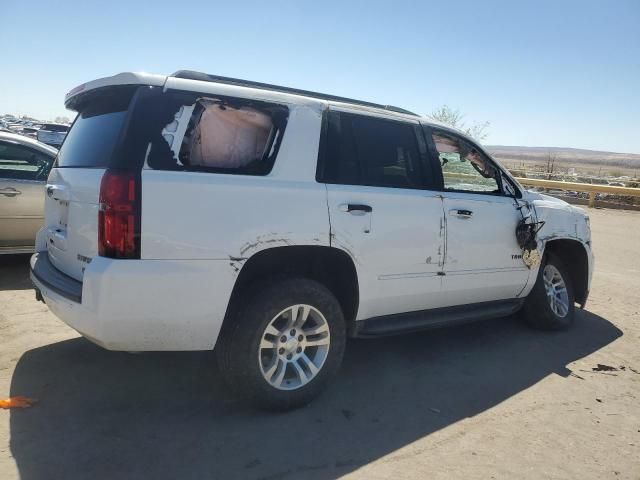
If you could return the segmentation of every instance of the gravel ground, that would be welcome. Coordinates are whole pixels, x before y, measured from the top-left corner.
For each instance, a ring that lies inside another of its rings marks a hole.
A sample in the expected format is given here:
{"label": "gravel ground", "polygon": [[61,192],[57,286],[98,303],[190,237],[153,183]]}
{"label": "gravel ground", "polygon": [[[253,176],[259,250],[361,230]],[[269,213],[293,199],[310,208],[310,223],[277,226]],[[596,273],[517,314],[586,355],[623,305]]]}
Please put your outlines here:
{"label": "gravel ground", "polygon": [[[40,399],[32,409],[0,411],[0,479],[154,478],[207,479],[259,478],[264,479],[328,479],[344,476],[357,479],[494,478],[640,479],[640,212],[590,210],[597,267],[587,310],[579,312],[576,325],[567,332],[544,333],[528,330],[511,318],[393,338],[350,342],[341,374],[331,388],[311,406],[288,414],[266,414],[248,410],[225,391],[210,353],[152,353],[135,355],[105,351],[80,338],[35,301],[26,273],[28,256],[0,256],[0,397],[24,395]],[[601,363],[617,370],[593,371]]]}

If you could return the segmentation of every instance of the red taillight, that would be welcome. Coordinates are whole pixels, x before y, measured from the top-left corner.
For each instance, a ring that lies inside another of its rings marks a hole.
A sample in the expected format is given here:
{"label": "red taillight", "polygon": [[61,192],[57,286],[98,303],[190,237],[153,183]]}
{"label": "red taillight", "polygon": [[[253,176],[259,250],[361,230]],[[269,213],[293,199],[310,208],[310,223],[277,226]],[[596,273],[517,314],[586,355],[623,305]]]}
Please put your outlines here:
{"label": "red taillight", "polygon": [[100,256],[112,258],[140,258],[140,191],[137,173],[126,171],[106,170],[101,181],[99,199],[100,203],[98,225],[98,250]]}

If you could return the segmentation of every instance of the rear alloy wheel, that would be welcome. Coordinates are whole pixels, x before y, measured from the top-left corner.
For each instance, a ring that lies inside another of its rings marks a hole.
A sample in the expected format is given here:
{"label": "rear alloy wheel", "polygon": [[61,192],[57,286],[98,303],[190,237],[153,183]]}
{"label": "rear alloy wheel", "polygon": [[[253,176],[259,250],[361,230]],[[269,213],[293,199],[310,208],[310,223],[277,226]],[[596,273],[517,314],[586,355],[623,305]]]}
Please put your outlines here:
{"label": "rear alloy wheel", "polygon": [[306,404],[318,395],[336,374],[340,366],[345,346],[346,332],[342,311],[336,299],[328,289],[316,281],[302,278],[262,282],[243,293],[234,311],[227,318],[216,349],[221,371],[227,383],[243,397],[258,407],[279,410],[292,409]]}
{"label": "rear alloy wheel", "polygon": [[563,329],[569,327],[573,322],[575,310],[575,300],[570,275],[561,260],[553,254],[547,254],[544,262],[540,267],[536,283],[526,300],[523,310],[527,323],[535,328],[551,330]]}
{"label": "rear alloy wheel", "polygon": [[322,368],[328,355],[331,337],[327,321],[320,311],[311,305],[302,304],[289,307],[277,314],[266,327],[259,348],[259,361],[262,374],[265,380],[273,387],[282,390],[293,390],[302,387],[314,379]]}

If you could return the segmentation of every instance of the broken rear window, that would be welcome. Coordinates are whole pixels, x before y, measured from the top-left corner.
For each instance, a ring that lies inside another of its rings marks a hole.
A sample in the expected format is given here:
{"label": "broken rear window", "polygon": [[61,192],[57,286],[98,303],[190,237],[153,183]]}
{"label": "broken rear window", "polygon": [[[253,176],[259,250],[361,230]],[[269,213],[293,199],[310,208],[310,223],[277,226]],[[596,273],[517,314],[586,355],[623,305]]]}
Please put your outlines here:
{"label": "broken rear window", "polygon": [[160,133],[165,145],[158,145],[158,137],[152,148],[154,150],[147,160],[147,167],[158,169],[171,169],[256,175],[266,175],[271,171],[286,124],[288,109],[284,106],[259,102],[228,98],[200,97],[178,105],[172,102],[174,112],[169,120],[163,127]]}

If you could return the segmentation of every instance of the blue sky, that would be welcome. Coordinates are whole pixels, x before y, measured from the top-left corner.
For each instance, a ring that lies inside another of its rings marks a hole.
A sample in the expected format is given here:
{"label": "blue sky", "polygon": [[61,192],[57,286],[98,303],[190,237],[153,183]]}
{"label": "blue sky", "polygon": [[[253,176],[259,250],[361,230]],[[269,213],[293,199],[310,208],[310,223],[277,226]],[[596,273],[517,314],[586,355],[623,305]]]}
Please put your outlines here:
{"label": "blue sky", "polygon": [[435,2],[373,1],[223,2],[194,0],[141,2],[136,0],[100,2],[1,0],[2,38],[0,42],[0,113],[29,114],[44,118],[67,114],[63,105],[64,92],[85,81],[123,71],[166,73],[185,68],[307,89],[401,106],[425,114],[444,104],[461,109],[469,122],[491,121],[487,144],[572,147],[640,153],[640,0],[439,1]]}

